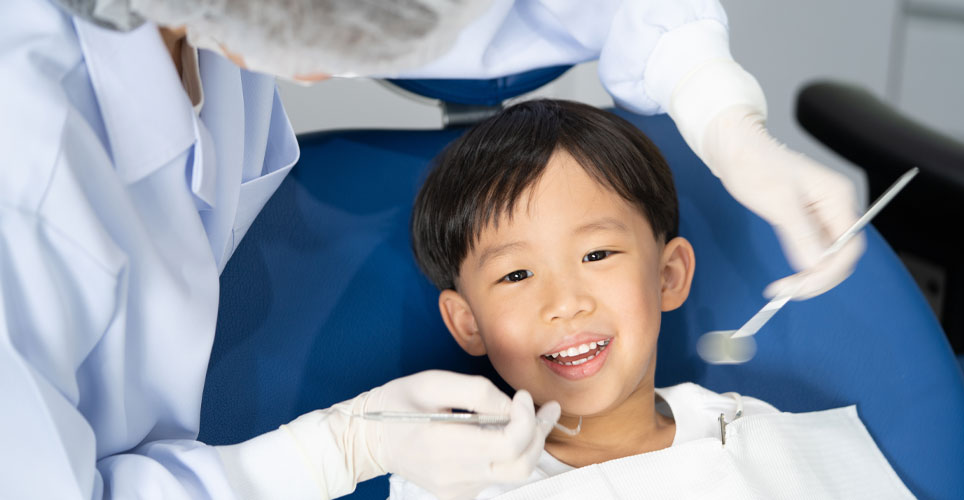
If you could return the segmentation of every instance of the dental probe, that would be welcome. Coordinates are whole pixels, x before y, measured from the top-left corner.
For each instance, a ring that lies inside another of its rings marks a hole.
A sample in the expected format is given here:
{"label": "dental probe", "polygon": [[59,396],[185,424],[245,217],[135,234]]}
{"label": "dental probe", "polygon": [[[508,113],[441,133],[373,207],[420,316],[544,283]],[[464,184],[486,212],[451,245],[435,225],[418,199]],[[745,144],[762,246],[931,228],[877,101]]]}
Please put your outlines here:
{"label": "dental probe", "polygon": [[[368,412],[355,415],[368,420],[405,423],[422,423],[437,422],[469,424],[483,426],[506,426],[510,421],[509,415],[474,413],[431,413],[384,411]],[[572,436],[576,435],[581,431],[582,417],[580,416],[578,425],[574,430],[553,422],[553,427],[566,434]],[[549,421],[537,418],[541,423],[550,423]]]}
{"label": "dental probe", "polygon": [[432,422],[443,422],[473,424],[482,426],[486,425],[495,426],[504,426],[508,424],[510,420],[508,415],[473,413],[428,413],[408,412],[386,411],[380,411],[376,412],[365,412],[360,415],[367,420],[384,421],[407,422],[421,423]]}
{"label": "dental probe", "polygon": [[[727,330],[708,332],[701,336],[697,344],[697,352],[707,362],[713,364],[739,364],[751,360],[756,350],[752,336],[798,293],[806,282],[805,277],[795,286],[772,299],[743,325],[737,330]],[[818,258],[818,264],[841,249],[873,219],[920,171],[916,166],[905,173],[878,198],[867,211],[828,248]]]}

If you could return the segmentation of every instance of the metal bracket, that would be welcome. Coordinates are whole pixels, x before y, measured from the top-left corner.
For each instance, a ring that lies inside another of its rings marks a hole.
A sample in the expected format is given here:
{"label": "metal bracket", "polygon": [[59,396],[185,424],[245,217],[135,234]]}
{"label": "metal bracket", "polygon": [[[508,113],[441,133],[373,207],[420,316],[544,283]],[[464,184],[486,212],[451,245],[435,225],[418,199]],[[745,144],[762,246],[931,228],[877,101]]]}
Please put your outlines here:
{"label": "metal bracket", "polygon": [[721,442],[724,447],[726,443],[725,435],[725,431],[727,423],[725,420],[723,412],[718,418],[720,426],[721,438]]}
{"label": "metal bracket", "polygon": [[[726,430],[726,426],[730,423],[725,421],[725,417],[722,412],[718,418],[720,426],[721,438],[721,442],[724,447],[726,443],[726,436],[725,434]],[[742,416],[742,407],[735,413],[734,421]]]}

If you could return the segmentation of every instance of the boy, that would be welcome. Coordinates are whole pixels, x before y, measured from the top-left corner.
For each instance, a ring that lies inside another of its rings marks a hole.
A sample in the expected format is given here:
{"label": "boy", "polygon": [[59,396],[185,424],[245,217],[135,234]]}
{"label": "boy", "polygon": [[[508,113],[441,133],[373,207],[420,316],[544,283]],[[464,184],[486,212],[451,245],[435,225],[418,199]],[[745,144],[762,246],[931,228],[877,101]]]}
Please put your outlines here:
{"label": "boy", "polygon": [[[681,307],[689,292],[696,261],[691,243],[677,235],[678,209],[672,174],[656,147],[637,128],[612,114],[574,102],[539,100],[520,103],[474,127],[442,153],[416,200],[411,227],[415,256],[424,272],[440,289],[439,306],[445,325],[461,347],[471,355],[486,355],[509,386],[530,392],[537,405],[558,400],[564,412],[560,424],[582,428],[576,436],[552,432],[534,473],[522,483],[491,486],[477,498],[491,498],[526,484],[592,465],[645,454],[711,438],[720,449],[721,413],[727,423],[756,416],[784,415],[765,402],[736,395],[719,395],[691,383],[658,390],[653,385],[661,313]],[[393,476],[392,498],[432,498],[415,484]],[[886,477],[889,491],[911,496],[888,467],[865,477]],[[734,489],[715,492],[740,494],[743,482]],[[871,455],[881,455],[871,441]]]}

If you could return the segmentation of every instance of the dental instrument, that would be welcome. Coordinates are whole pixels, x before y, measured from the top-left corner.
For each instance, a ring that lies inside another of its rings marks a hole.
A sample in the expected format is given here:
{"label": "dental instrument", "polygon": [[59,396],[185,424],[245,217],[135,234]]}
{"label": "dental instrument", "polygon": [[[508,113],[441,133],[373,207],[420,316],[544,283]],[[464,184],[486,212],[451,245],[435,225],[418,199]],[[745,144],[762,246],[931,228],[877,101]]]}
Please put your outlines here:
{"label": "dental instrument", "polygon": [[[752,336],[798,293],[806,282],[805,278],[795,285],[771,300],[744,324],[737,330],[724,330],[707,332],[701,336],[697,344],[697,351],[703,360],[711,364],[742,364],[752,359],[756,351],[756,344]],[[821,254],[815,267],[842,248],[857,234],[916,176],[919,170],[916,166],[905,173],[880,196],[865,213],[828,248]]]}
{"label": "dental instrument", "polygon": [[[404,423],[423,423],[436,422],[466,424],[482,426],[506,426],[510,421],[509,415],[464,412],[458,413],[432,413],[384,411],[364,412],[360,414],[352,414],[351,416],[358,417],[368,420]],[[575,436],[581,431],[582,417],[580,415],[578,424],[575,430],[556,423],[541,419],[537,419],[542,423],[552,423],[554,428],[570,436]]]}

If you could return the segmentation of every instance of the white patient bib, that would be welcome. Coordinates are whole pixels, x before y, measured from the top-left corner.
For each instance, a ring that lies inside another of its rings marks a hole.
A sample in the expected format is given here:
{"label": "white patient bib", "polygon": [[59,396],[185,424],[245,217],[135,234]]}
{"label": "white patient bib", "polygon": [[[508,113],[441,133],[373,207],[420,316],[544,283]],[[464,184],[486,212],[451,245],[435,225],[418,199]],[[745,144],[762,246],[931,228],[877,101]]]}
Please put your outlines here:
{"label": "white patient bib", "polygon": [[500,500],[533,499],[741,498],[874,498],[913,498],[880,451],[857,415],[855,405],[843,408],[809,413],[775,413],[740,417],[725,426],[726,445],[718,438],[702,438],[653,452],[614,460],[577,469],[526,485],[496,497]]}

